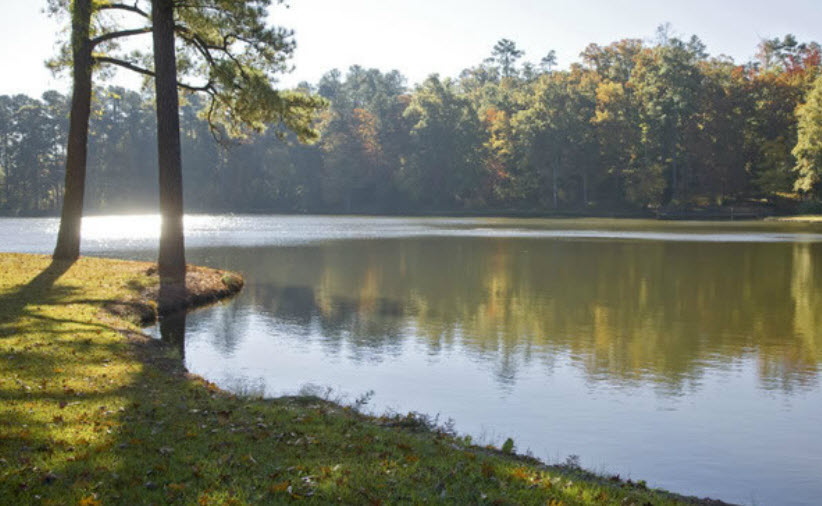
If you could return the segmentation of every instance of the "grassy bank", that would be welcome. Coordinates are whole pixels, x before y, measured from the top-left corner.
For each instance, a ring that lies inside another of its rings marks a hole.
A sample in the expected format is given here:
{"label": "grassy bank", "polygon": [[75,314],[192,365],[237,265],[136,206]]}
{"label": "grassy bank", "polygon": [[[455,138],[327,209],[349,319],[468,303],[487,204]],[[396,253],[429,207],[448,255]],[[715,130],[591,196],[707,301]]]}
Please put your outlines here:
{"label": "grassy bank", "polygon": [[[230,504],[294,502],[372,504],[412,503],[569,504],[674,504],[707,502],[647,489],[644,485],[590,474],[573,467],[547,467],[533,460],[473,446],[428,426],[417,417],[372,418],[314,398],[286,398],[267,401],[233,396],[183,371],[176,348],[141,336],[138,323],[152,318],[157,296],[157,279],[150,264],[85,258],[72,265],[51,264],[48,257],[0,253],[0,504]],[[196,290],[187,302],[198,304],[240,288],[237,278],[224,272],[195,268],[188,285]]]}
{"label": "grassy bank", "polygon": [[768,221],[788,222],[797,223],[822,223],[822,215],[800,215],[798,216],[793,216],[777,217],[769,218]]}

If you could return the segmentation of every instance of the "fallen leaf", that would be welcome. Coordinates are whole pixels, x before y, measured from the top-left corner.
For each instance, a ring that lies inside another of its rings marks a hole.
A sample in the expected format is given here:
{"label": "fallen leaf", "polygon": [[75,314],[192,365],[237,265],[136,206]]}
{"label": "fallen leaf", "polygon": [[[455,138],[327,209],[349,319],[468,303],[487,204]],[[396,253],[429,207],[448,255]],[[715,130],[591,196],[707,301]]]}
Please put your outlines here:
{"label": "fallen leaf", "polygon": [[80,506],[102,506],[102,502],[98,500],[93,496],[89,496],[80,500],[79,505]]}
{"label": "fallen leaf", "polygon": [[275,493],[283,492],[287,491],[290,486],[290,482],[289,481],[285,481],[270,486],[269,489],[270,492]]}

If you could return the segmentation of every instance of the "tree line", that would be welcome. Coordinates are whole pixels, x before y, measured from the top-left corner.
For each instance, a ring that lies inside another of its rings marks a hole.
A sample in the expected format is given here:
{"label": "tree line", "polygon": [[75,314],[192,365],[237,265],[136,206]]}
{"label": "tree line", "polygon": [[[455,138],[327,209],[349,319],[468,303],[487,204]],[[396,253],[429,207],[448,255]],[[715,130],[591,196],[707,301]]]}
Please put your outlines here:
{"label": "tree line", "polygon": [[[327,103],[314,122],[320,139],[308,145],[287,129],[251,129],[230,142],[224,138],[229,126],[216,124],[203,114],[206,97],[185,96],[179,110],[185,199],[189,211],[362,212],[530,211],[541,212],[626,210],[748,202],[803,200],[806,210],[819,204],[822,168],[822,89],[820,45],[800,42],[791,36],[761,42],[756,58],[741,65],[725,57],[710,57],[700,39],[673,36],[663,27],[653,42],[625,39],[606,46],[590,44],[567,70],[557,70],[554,51],[531,64],[512,40],[496,43],[489,58],[449,79],[433,75],[411,89],[402,74],[352,66],[345,75],[334,69],[315,83],[302,83],[295,92],[302,96],[322,97]],[[86,209],[97,211],[132,211],[156,209],[157,186],[156,122],[152,89],[95,88],[90,124]],[[8,214],[52,213],[59,208],[62,191],[69,100],[52,90],[38,99],[21,95],[0,97],[0,210]],[[252,121],[269,124],[272,118],[260,117]]]}

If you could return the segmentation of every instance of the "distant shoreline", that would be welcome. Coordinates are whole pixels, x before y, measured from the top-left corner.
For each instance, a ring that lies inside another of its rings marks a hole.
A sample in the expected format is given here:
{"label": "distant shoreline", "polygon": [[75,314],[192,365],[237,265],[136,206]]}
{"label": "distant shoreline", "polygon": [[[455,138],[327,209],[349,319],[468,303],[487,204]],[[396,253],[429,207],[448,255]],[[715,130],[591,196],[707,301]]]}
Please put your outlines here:
{"label": "distant shoreline", "polygon": [[[301,212],[290,212],[279,210],[204,210],[192,209],[185,212],[190,215],[247,215],[256,216],[269,215],[292,216],[352,216],[375,217],[441,218],[513,218],[558,219],[596,218],[611,219],[642,219],[666,221],[766,221],[804,223],[822,223],[822,215],[780,215],[763,213],[747,210],[732,211],[728,209],[699,209],[684,211],[655,211],[645,210],[629,211],[623,210],[595,212],[577,211],[534,211],[516,210],[488,211],[457,211],[407,212],[403,211],[391,212],[374,212],[362,211],[340,212],[321,211]],[[84,214],[85,217],[120,216],[151,214],[158,214],[156,210],[141,210],[131,211],[94,211]],[[0,218],[59,218],[59,215],[50,213],[17,215],[0,213]]]}

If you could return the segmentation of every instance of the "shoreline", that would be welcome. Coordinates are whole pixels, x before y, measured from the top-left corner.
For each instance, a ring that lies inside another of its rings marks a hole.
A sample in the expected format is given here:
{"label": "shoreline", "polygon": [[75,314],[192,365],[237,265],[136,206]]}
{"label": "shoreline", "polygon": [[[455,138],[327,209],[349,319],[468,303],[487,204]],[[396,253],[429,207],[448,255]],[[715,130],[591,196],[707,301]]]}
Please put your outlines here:
{"label": "shoreline", "polygon": [[[307,213],[247,210],[243,211],[208,211],[192,210],[186,212],[186,216],[243,216],[247,217],[274,216],[291,218],[298,217],[381,218],[445,218],[449,218],[524,219],[565,220],[584,219],[625,220],[640,220],[657,221],[661,223],[683,222],[706,223],[747,223],[758,222],[822,224],[822,215],[804,215],[720,212],[705,210],[683,212],[645,211],[584,212],[571,211],[553,212],[522,211],[476,212],[465,211],[380,213],[360,212],[341,213],[329,212],[315,212]],[[120,212],[104,213],[86,213],[85,218],[93,218],[127,216],[160,216],[155,212],[146,212],[126,213]],[[41,215],[8,215],[0,214],[0,219],[59,219],[59,216],[49,214]]]}
{"label": "shoreline", "polygon": [[[185,371],[178,351],[168,344],[143,335],[141,327],[157,319],[157,282],[151,263],[84,258],[72,265],[52,264],[47,256],[0,253],[0,354],[7,362],[0,375],[0,502],[80,502],[89,505],[116,502],[199,502],[203,504],[236,504],[291,501],[298,498],[312,502],[494,502],[528,504],[726,504],[647,488],[645,483],[597,475],[572,465],[550,466],[535,459],[491,447],[479,447],[430,423],[424,415],[368,416],[346,407],[311,397],[260,399],[237,396]],[[238,293],[243,279],[234,273],[192,266],[192,289],[178,306],[194,309]]]}

